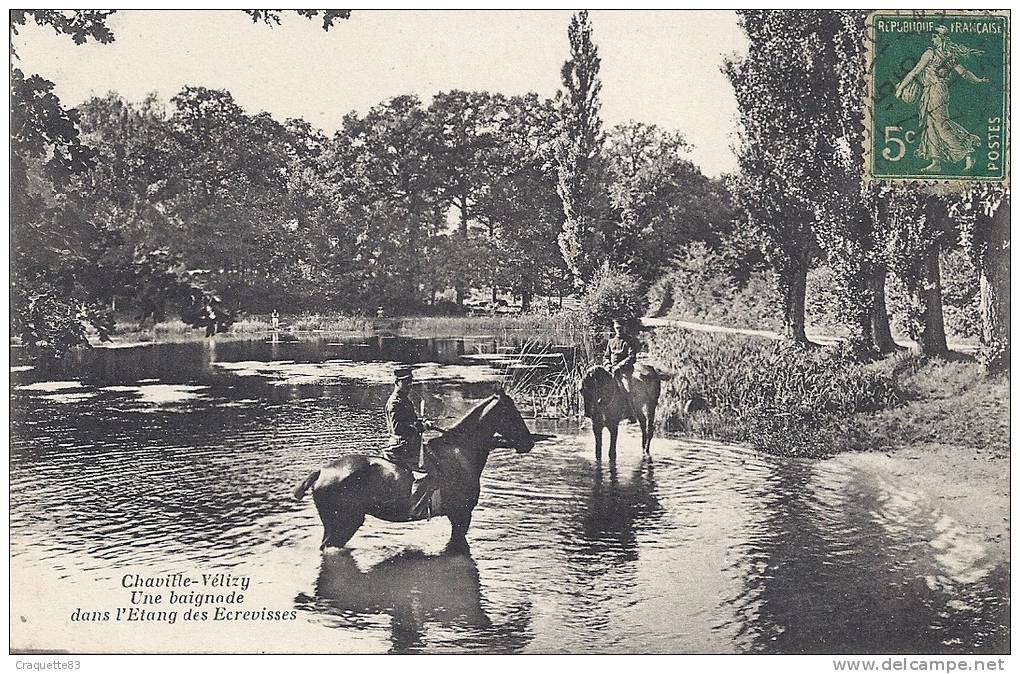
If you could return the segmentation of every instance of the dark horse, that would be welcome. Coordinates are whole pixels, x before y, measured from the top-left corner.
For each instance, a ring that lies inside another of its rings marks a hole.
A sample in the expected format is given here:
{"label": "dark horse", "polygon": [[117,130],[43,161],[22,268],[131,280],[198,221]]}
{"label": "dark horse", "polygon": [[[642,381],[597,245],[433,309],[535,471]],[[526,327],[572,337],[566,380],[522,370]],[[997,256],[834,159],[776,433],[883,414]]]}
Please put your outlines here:
{"label": "dark horse", "polygon": [[[582,379],[581,390],[584,407],[584,415],[592,420],[596,458],[602,458],[602,432],[604,428],[609,430],[610,440],[609,455],[615,458],[619,423],[628,417],[626,395],[616,380],[606,369],[597,366],[590,369]],[[668,380],[672,376],[646,364],[636,364],[630,379],[632,408],[641,427],[643,451],[650,454],[650,446],[654,433],[655,413],[662,380]]]}
{"label": "dark horse", "polygon": [[[452,526],[451,540],[464,541],[480,491],[480,477],[491,449],[506,442],[520,453],[530,452],[536,442],[513,401],[500,387],[494,394],[481,402],[441,436],[431,440],[425,445],[436,466],[435,477],[441,496],[441,514],[449,518]],[[324,528],[321,549],[343,547],[363,524],[366,515],[393,522],[412,522],[411,505],[412,473],[380,457],[352,453],[311,473],[294,491],[294,497],[300,500],[309,488],[313,489],[313,497]],[[494,440],[496,433],[502,438],[503,443]]]}

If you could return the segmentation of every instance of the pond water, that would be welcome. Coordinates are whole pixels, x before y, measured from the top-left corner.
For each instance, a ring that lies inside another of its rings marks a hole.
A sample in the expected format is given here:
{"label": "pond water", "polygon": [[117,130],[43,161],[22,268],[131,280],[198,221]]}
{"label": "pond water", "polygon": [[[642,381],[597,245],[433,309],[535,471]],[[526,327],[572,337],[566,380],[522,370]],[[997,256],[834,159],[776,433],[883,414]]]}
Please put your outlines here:
{"label": "pond water", "polygon": [[[212,341],[92,350],[60,374],[43,376],[27,365],[12,366],[11,521],[12,648],[104,652],[307,652],[774,653],[1009,652],[1009,571],[923,495],[833,462],[779,459],[732,446],[687,439],[655,439],[651,458],[642,457],[635,428],[624,427],[616,460],[595,462],[590,432],[570,421],[526,417],[534,430],[554,435],[525,456],[497,448],[488,461],[466,553],[445,551],[450,526],[444,518],[405,526],[369,519],[342,553],[320,554],[320,525],[311,499],[293,501],[290,491],[312,468],[347,452],[376,451],[385,435],[383,408],[396,362],[419,362],[416,390],[430,418],[448,420],[468,410],[513,363],[493,338],[426,339],[373,337],[304,339],[298,342]],[[187,605],[166,605],[169,590],[161,589],[163,605],[131,605],[134,574],[140,579],[186,577],[246,581],[243,604],[225,607],[259,612],[259,619],[188,620]],[[142,608],[141,620],[117,620],[117,609]]]}

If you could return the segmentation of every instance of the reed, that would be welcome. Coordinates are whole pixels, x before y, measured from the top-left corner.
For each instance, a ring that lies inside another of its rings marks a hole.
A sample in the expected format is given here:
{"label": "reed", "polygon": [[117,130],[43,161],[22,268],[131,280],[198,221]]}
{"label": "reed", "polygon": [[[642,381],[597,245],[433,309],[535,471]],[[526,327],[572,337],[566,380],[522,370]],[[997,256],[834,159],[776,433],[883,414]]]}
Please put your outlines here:
{"label": "reed", "polygon": [[580,407],[580,396],[579,387],[581,379],[592,363],[591,351],[580,347],[566,349],[552,347],[537,340],[531,340],[521,345],[510,357],[518,363],[539,365],[538,367],[506,368],[502,378],[503,387],[522,408],[522,413],[535,417],[564,418],[576,416]]}
{"label": "reed", "polygon": [[[659,422],[667,430],[746,443],[763,450],[784,455],[823,455],[836,449],[837,437],[853,430],[848,424],[854,415],[887,409],[901,404],[906,397],[891,375],[858,364],[838,349],[807,349],[778,341],[740,335],[698,334],[667,327],[656,332],[651,348],[653,358],[674,373],[674,378],[665,384],[659,406]],[[687,401],[704,401],[707,410],[689,413]]]}

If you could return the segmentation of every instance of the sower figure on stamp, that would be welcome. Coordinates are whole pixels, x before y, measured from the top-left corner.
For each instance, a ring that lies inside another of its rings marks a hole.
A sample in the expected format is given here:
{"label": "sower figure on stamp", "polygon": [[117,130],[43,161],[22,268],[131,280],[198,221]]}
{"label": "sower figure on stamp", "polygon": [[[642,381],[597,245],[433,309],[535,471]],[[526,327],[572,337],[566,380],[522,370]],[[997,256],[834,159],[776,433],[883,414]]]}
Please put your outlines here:
{"label": "sower figure on stamp", "polygon": [[387,401],[385,410],[390,438],[389,443],[383,450],[383,457],[415,473],[425,472],[423,476],[416,474],[412,489],[411,510],[410,514],[412,518],[424,515],[434,488],[434,465],[427,453],[422,451],[422,433],[433,426],[418,417],[410,396],[413,379],[413,372],[411,367],[398,367],[395,371],[395,389]]}
{"label": "sower figure on stamp", "polygon": [[970,132],[953,119],[949,110],[951,78],[956,74],[972,83],[978,84],[990,82],[988,78],[977,76],[959,62],[984,53],[955,43],[950,39],[944,26],[937,26],[932,35],[932,47],[925,50],[916,64],[899,83],[895,92],[896,96],[905,102],[918,105],[919,141],[915,155],[930,162],[922,170],[928,172],[936,172],[942,170],[942,161],[957,162],[965,159],[965,170],[970,171],[974,165],[973,154],[981,143],[980,137]]}
{"label": "sower figure on stamp", "polygon": [[631,377],[640,347],[638,340],[629,332],[627,320],[622,318],[617,318],[613,320],[614,335],[609,341],[606,348],[604,362],[605,368],[613,375],[621,389],[624,391],[629,420],[634,421],[636,416],[633,407],[631,396]]}

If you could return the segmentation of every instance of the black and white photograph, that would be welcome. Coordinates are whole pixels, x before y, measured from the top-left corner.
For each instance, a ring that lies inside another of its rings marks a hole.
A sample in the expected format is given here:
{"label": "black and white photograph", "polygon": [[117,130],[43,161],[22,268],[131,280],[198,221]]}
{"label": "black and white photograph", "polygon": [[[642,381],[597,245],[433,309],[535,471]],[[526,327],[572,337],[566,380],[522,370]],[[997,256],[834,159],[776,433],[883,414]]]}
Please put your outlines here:
{"label": "black and white photograph", "polygon": [[[77,670],[89,655],[783,655],[784,671],[1006,671],[1011,650],[1010,443],[1010,12],[994,10],[736,9],[9,9],[9,666]],[[771,659],[734,659],[744,671]]]}

